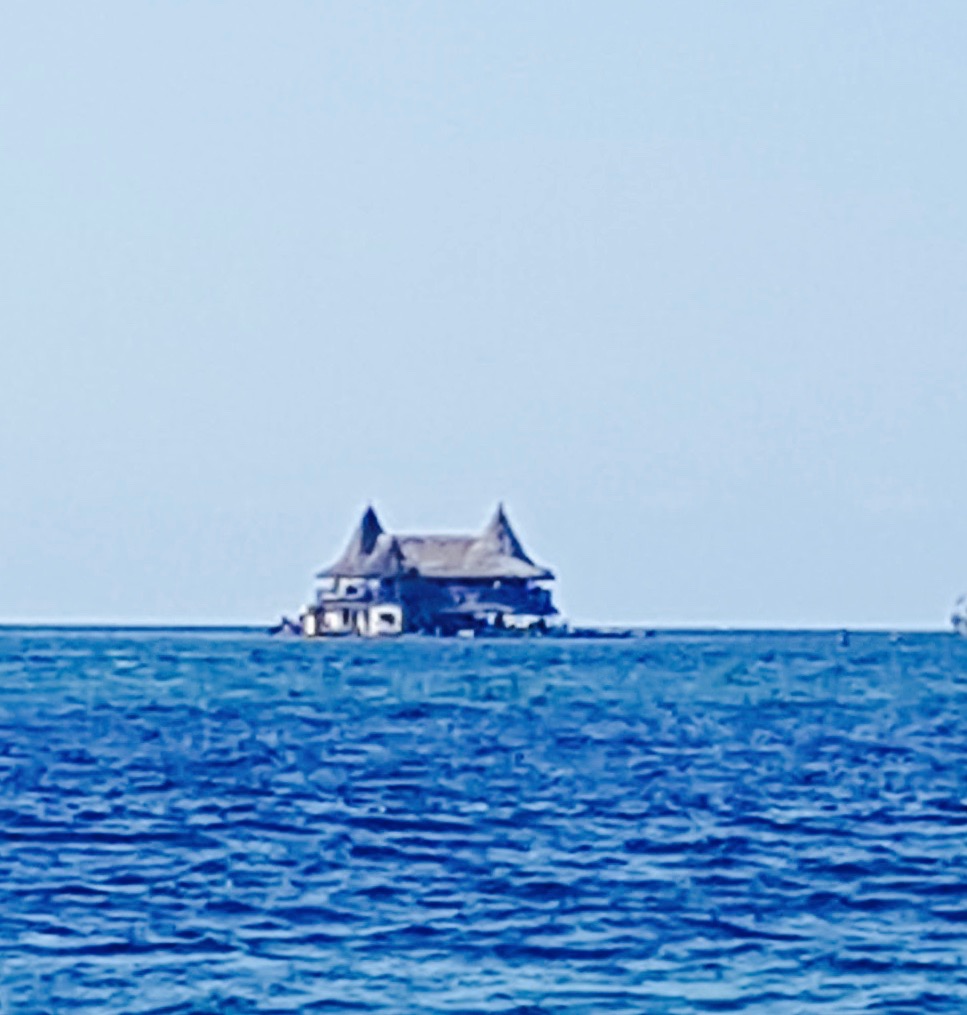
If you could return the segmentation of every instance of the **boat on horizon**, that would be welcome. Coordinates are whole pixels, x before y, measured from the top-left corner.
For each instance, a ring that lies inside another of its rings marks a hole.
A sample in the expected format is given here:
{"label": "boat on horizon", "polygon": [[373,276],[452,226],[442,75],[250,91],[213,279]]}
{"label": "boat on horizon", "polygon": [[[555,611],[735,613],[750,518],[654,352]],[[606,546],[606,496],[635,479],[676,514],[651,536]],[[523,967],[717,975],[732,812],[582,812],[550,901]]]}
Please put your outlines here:
{"label": "boat on horizon", "polygon": [[967,594],[963,594],[956,601],[950,619],[954,632],[963,636],[967,637]]}

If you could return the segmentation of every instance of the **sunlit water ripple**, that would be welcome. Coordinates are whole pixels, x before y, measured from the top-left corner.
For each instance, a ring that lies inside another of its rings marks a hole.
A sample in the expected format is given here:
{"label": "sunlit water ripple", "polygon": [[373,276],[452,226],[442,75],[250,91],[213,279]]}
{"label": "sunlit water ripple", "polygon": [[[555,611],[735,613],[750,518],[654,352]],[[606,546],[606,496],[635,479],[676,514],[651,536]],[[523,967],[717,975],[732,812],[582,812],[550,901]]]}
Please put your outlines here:
{"label": "sunlit water ripple", "polygon": [[244,634],[7,631],[0,634],[0,1004],[3,1013],[376,1012],[406,1013],[967,1012],[967,641],[946,635],[832,634],[673,634],[623,641],[302,643]]}

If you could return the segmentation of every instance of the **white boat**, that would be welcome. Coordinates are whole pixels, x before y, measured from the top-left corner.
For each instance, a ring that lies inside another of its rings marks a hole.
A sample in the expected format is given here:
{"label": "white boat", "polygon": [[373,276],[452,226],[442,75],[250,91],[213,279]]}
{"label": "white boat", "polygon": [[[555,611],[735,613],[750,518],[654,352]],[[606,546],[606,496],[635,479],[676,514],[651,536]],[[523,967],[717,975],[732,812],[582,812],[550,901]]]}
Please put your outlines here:
{"label": "white boat", "polygon": [[951,623],[955,632],[967,637],[967,595],[962,595],[957,600],[954,606],[951,616]]}

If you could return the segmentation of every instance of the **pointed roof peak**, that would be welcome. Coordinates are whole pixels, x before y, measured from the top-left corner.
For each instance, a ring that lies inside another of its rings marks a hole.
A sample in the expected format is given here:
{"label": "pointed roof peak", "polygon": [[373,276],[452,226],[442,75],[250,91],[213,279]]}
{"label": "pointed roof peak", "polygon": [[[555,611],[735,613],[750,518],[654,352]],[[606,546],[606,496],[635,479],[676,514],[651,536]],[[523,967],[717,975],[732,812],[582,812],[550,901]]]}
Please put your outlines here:
{"label": "pointed roof peak", "polygon": [[508,519],[503,502],[499,502],[494,514],[481,535],[480,542],[492,549],[504,555],[513,557],[528,563],[533,563],[525,552]]}
{"label": "pointed roof peak", "polygon": [[359,542],[363,553],[368,554],[372,552],[378,538],[384,531],[371,503],[366,509],[361,520],[358,531]]}
{"label": "pointed roof peak", "polygon": [[489,522],[487,528],[498,525],[510,526],[506,511],[505,506],[503,501],[499,501]]}
{"label": "pointed roof peak", "polygon": [[395,573],[401,568],[402,554],[397,538],[385,532],[371,503],[365,510],[351,536],[347,546],[335,564],[317,573],[318,578],[338,576],[362,577],[383,576],[389,573]]}

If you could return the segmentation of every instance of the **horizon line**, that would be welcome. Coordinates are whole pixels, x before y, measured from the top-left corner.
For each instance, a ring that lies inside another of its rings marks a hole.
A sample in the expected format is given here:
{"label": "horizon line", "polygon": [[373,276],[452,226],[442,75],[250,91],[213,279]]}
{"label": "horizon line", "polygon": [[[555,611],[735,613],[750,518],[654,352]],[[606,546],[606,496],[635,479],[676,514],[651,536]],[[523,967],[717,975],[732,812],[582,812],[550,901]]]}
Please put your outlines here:
{"label": "horizon line", "polygon": [[[958,633],[948,626],[931,627],[882,624],[766,624],[762,625],[709,623],[630,623],[579,621],[570,621],[566,626],[572,630],[616,631],[679,633],[834,633],[931,634]],[[33,619],[29,620],[0,619],[0,630],[141,631],[240,631],[263,632],[274,626],[274,622],[231,620],[204,621],[188,620],[98,620],[94,619],[66,620]]]}

